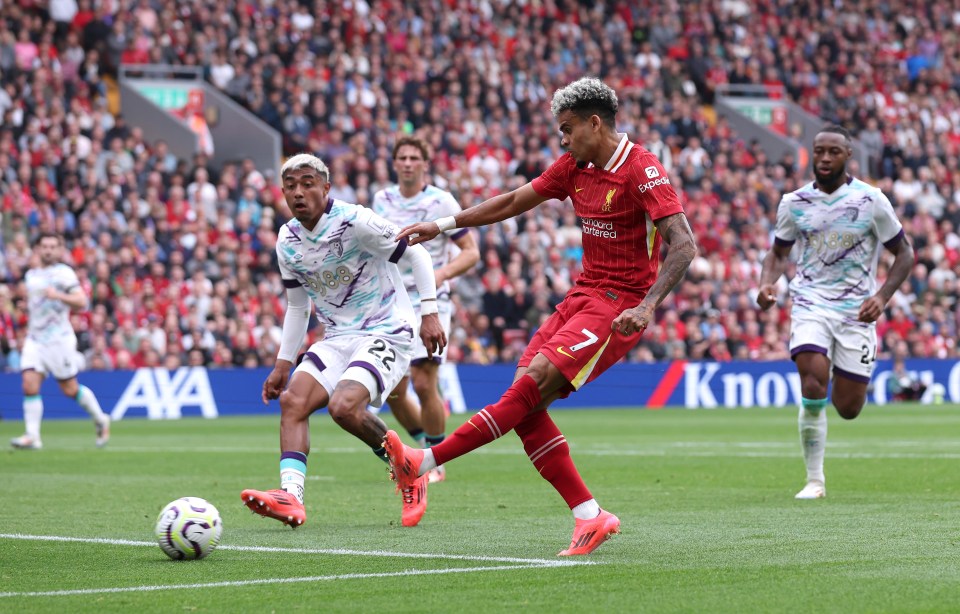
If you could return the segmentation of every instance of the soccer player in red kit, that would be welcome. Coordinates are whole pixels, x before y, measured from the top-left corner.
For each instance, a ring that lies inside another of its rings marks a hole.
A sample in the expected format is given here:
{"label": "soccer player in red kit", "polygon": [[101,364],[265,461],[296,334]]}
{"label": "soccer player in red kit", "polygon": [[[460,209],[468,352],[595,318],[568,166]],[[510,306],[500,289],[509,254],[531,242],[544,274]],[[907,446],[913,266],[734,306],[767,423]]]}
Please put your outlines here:
{"label": "soccer player in red kit", "polygon": [[[599,507],[574,466],[566,440],[545,409],[556,399],[566,397],[628,354],[654,316],[654,310],[683,277],[696,252],[694,237],[667,174],[655,156],[616,131],[618,103],[615,92],[597,79],[583,78],[556,91],[550,105],[567,151],[540,176],[512,192],[495,197],[453,216],[405,227],[398,236],[416,245],[450,229],[487,225],[522,214],[548,199],[569,199],[582,222],[583,242],[582,274],[549,319],[539,329],[518,364],[514,382],[497,403],[485,407],[439,445],[423,450],[404,446],[395,432],[388,431],[385,441],[393,477],[402,489],[431,469],[486,444],[515,429],[529,457],[542,476],[552,484],[573,511],[576,525],[570,547],[558,554],[562,556],[588,554],[619,530],[619,518]],[[662,268],[659,261],[661,242],[669,246]]]}

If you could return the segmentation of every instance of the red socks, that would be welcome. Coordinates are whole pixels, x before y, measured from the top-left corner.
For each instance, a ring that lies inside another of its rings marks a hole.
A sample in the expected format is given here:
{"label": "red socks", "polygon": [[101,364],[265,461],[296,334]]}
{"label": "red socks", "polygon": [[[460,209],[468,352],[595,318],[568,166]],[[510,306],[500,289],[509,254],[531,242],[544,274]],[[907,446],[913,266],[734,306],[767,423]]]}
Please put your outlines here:
{"label": "red socks", "polygon": [[431,448],[437,465],[445,463],[492,441],[513,429],[517,432],[531,461],[544,479],[551,483],[571,509],[593,498],[573,463],[565,437],[545,410],[531,412],[542,402],[538,387],[532,378],[525,375],[512,385],[496,404],[488,406],[459,427],[441,443]]}
{"label": "red socks", "polygon": [[506,391],[498,402],[483,409],[458,428],[440,444],[430,448],[438,465],[448,462],[496,439],[516,427],[542,400],[537,384],[530,376],[524,375]]}
{"label": "red socks", "polygon": [[514,428],[521,439],[529,458],[544,479],[551,483],[571,509],[580,504],[593,498],[578,472],[571,458],[569,448],[565,438],[546,410],[530,414]]}

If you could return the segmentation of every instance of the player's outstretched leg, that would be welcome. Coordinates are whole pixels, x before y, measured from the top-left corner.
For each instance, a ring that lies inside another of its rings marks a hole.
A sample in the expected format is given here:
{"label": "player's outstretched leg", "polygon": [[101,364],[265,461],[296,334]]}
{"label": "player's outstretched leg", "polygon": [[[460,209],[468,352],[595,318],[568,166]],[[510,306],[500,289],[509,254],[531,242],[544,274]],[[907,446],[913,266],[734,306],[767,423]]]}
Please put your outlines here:
{"label": "player's outstretched leg", "polygon": [[532,410],[541,402],[541,395],[536,382],[528,375],[524,375],[511,385],[498,402],[485,408],[469,419],[441,443],[425,450],[415,450],[403,445],[396,433],[390,430],[385,437],[384,445],[388,452],[395,480],[401,488],[409,487],[416,478],[437,466],[487,444],[509,432]]}
{"label": "player's outstretched leg", "polygon": [[570,547],[558,554],[562,556],[589,554],[612,535],[619,532],[620,523],[616,516],[601,509],[584,483],[571,457],[569,446],[563,434],[553,421],[547,410],[532,412],[514,428],[523,443],[525,451],[539,474],[555,488],[573,512],[575,519],[575,527]]}

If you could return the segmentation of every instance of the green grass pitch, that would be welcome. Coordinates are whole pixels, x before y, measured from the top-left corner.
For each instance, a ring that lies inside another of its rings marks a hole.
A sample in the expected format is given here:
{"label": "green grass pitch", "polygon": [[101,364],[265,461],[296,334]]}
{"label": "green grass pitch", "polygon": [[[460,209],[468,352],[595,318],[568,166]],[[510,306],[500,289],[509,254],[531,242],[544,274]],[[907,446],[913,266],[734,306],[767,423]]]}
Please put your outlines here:
{"label": "green grass pitch", "polygon": [[[855,422],[844,422],[830,409],[827,461],[828,498],[818,501],[794,501],[804,479],[794,409],[555,411],[555,419],[570,441],[575,461],[600,504],[621,517],[623,531],[589,557],[569,561],[554,555],[569,542],[573,521],[561,498],[536,474],[513,434],[448,465],[448,481],[430,487],[428,512],[418,528],[400,527],[400,505],[382,463],[323,414],[314,417],[306,496],[308,523],[296,531],[249,513],[238,498],[242,488],[274,488],[278,483],[278,417],[126,421],[115,424],[109,447],[96,451],[89,421],[46,421],[43,451],[0,451],[0,482],[5,499],[0,509],[0,612],[237,612],[241,611],[406,612],[937,612],[960,611],[960,413],[956,405],[901,405],[867,408]],[[153,526],[159,510],[172,499],[187,495],[204,497],[219,507],[225,526],[221,547],[203,561],[171,562],[154,543]],[[0,422],[2,441],[21,433],[22,422]],[[451,430],[465,418],[452,416]]]}

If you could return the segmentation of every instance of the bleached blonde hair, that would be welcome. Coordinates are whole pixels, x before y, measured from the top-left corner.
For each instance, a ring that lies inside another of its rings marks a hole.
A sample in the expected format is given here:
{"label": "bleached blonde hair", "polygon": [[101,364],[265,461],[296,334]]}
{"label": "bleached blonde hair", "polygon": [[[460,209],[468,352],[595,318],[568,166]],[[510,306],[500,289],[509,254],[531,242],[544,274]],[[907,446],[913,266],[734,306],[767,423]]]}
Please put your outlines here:
{"label": "bleached blonde hair", "polygon": [[281,169],[281,179],[289,172],[306,167],[311,168],[324,177],[324,181],[329,182],[330,178],[329,169],[321,159],[311,154],[305,153],[301,153],[293,156],[284,163]]}
{"label": "bleached blonde hair", "polygon": [[615,91],[597,78],[584,77],[565,86],[555,91],[551,103],[552,114],[556,117],[565,111],[570,110],[579,116],[596,114],[609,124],[613,126],[618,109],[618,100]]}

